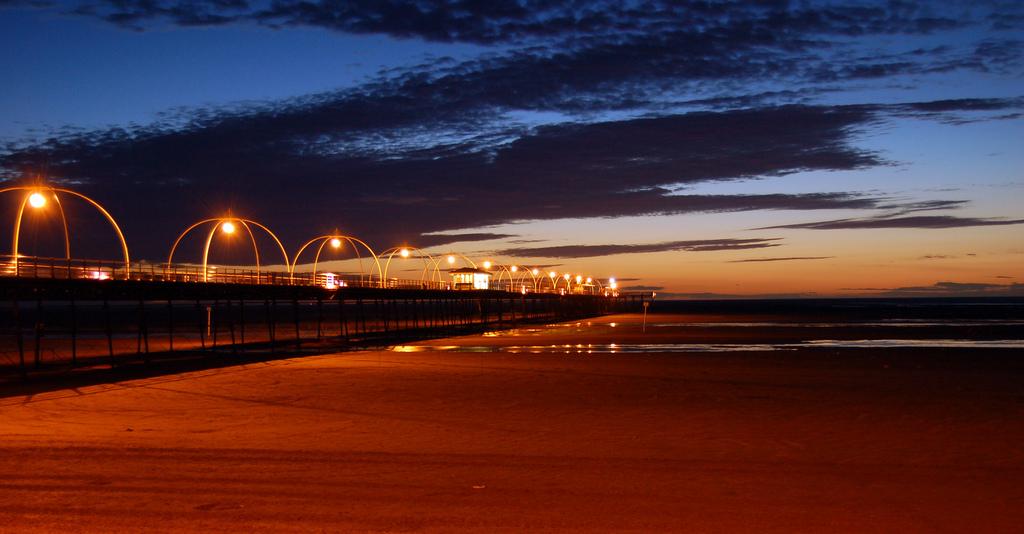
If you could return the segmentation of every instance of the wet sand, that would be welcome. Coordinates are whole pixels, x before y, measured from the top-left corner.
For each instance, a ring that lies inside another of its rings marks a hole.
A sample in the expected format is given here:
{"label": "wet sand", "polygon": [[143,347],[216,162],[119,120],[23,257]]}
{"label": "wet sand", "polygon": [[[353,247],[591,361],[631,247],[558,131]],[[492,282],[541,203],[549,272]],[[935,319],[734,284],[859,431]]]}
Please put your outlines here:
{"label": "wet sand", "polygon": [[[861,339],[869,334],[866,326],[820,327],[658,327],[704,320],[722,323],[778,321],[767,317],[650,316],[646,334],[637,315],[410,344],[397,351],[357,352],[260,363],[0,399],[0,531],[355,531],[359,532],[728,531],[793,532],[966,531],[1011,532],[1024,523],[1024,361],[1020,348],[805,348],[674,353],[657,351],[657,345],[686,343],[751,344],[822,339]],[[957,328],[917,326],[913,337],[1001,339],[1014,330],[982,323]],[[593,350],[613,344],[643,347],[635,353]],[[899,332],[875,329],[872,335],[890,338]]]}

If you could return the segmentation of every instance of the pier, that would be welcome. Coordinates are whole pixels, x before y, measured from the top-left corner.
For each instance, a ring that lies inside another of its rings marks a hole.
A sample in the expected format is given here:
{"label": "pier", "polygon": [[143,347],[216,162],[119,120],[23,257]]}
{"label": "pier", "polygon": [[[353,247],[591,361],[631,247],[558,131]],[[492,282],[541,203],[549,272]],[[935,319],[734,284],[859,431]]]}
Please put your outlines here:
{"label": "pier", "polygon": [[79,368],[114,367],[192,358],[259,359],[346,350],[352,347],[379,346],[411,339],[421,339],[516,327],[524,324],[570,320],[639,308],[645,295],[620,295],[614,296],[511,291],[499,289],[455,291],[411,280],[398,280],[381,288],[378,280],[328,287],[289,279],[285,273],[264,272],[264,283],[245,283],[252,274],[241,270],[223,276],[238,276],[238,282],[199,282],[179,271],[167,280],[157,271],[136,270],[128,280],[90,276],[101,262],[66,262],[61,266],[51,262],[24,262],[19,276],[0,276],[0,375],[27,377]]}
{"label": "pier", "polygon": [[[91,198],[72,190],[35,183],[0,190],[22,196],[13,222],[12,253],[0,256],[0,377],[37,375],[83,369],[104,369],[200,358],[227,358],[227,362],[339,351],[352,347],[378,346],[400,341],[516,327],[524,323],[562,321],[639,308],[645,295],[620,295],[614,278],[601,279],[576,272],[559,272],[542,267],[472,259],[458,252],[432,253],[408,244],[376,250],[359,238],[338,232],[313,237],[291,254],[271,229],[255,220],[229,214],[201,220],[184,229],[170,247],[165,263],[131,259],[127,240],[113,215]],[[76,258],[65,210],[70,199],[105,219],[121,252],[121,260]],[[28,217],[59,217],[63,233],[64,257],[27,256],[19,249],[24,220]],[[211,246],[235,238],[251,244],[252,264],[240,266],[214,265],[209,261]],[[174,262],[176,253],[181,257],[198,238],[201,244],[201,263]],[[388,274],[394,271],[419,274],[419,279],[404,279]],[[261,254],[258,235],[273,245]],[[328,273],[322,268],[330,262],[341,268]]]}

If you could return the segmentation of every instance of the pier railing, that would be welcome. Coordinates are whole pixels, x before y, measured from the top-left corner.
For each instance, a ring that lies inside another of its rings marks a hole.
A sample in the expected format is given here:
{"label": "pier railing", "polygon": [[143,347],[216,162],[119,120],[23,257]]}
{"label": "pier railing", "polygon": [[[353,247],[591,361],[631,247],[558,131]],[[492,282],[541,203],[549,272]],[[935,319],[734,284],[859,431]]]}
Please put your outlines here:
{"label": "pier railing", "polygon": [[[207,266],[205,273],[201,265],[156,263],[141,261],[131,263],[127,270],[124,262],[105,260],[53,258],[20,255],[16,261],[12,255],[0,255],[0,277],[73,280],[128,280],[152,282],[204,283],[302,286],[318,286],[332,289],[339,287],[440,290],[450,289],[452,284],[448,280],[387,278],[382,285],[379,275],[353,273],[303,272],[289,273],[285,267],[271,266],[262,269]],[[529,280],[513,281],[506,278],[499,280],[491,280],[490,289],[511,292],[555,292],[549,287],[539,287]],[[582,293],[593,294],[600,292],[595,288],[590,288]]]}
{"label": "pier railing", "polygon": [[[595,316],[636,307],[635,297],[614,297],[497,291],[462,291],[414,288],[340,286],[330,290],[318,285],[195,284],[167,283],[167,278],[146,279],[148,273],[141,271],[128,280],[61,277],[55,265],[28,263],[31,267],[55,276],[32,278],[0,277],[0,377],[83,367],[147,364],[151,361],[213,356],[266,358],[343,350],[351,346],[384,345],[408,339],[448,336],[482,330],[510,328],[524,323],[561,321]],[[65,268],[63,273],[87,272],[102,266],[77,264]]]}

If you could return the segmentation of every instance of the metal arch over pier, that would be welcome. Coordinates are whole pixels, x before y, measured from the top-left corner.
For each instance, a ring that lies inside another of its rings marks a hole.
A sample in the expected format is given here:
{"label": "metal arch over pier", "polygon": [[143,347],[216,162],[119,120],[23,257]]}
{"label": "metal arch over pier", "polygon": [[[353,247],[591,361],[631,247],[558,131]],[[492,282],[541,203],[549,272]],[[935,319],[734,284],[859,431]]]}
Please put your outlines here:
{"label": "metal arch over pier", "polygon": [[[71,190],[42,184],[11,186],[0,190],[0,194],[18,191],[26,193],[19,204],[14,221],[12,254],[0,266],[0,276],[84,278],[99,280],[117,279],[147,281],[273,284],[280,285],[318,285],[317,271],[321,254],[328,243],[338,249],[343,240],[353,247],[361,271],[357,280],[344,279],[347,275],[337,275],[346,287],[350,282],[363,287],[404,287],[426,289],[437,289],[450,287],[443,278],[440,258],[445,256],[450,267],[460,258],[476,269],[477,262],[461,253],[453,252],[437,254],[412,246],[393,247],[378,254],[363,240],[336,232],[311,239],[299,248],[294,258],[289,257],[284,245],[270,228],[252,219],[230,215],[203,219],[186,228],[173,243],[161,273],[145,262],[132,263],[124,234],[113,216],[95,200]],[[123,260],[118,266],[109,261],[77,259],[71,253],[71,232],[65,210],[58,193],[83,200],[97,210],[112,225],[122,250]],[[50,198],[56,206],[61,219],[64,241],[64,259],[21,255],[19,247],[26,208],[42,209]],[[254,269],[232,267],[216,268],[209,265],[210,250],[218,229],[232,235],[236,230],[236,225],[245,231],[252,246],[254,258]],[[519,286],[521,292],[545,292],[544,276],[538,276],[538,268],[523,267],[516,281],[520,265],[482,261],[483,270],[495,276],[495,285],[501,286],[507,276],[506,290],[513,291]],[[584,275],[551,272],[547,291],[554,293],[579,293],[611,295],[618,292],[612,283],[607,287],[588,275],[586,284],[579,283]],[[187,236],[204,225],[210,225],[202,250],[201,264],[174,264],[175,252]],[[412,280],[388,280],[388,271],[396,253],[406,258],[411,252],[425,264],[419,283]],[[285,272],[266,271],[254,227],[269,236],[280,252]],[[299,258],[307,248],[318,243],[310,276],[296,277]],[[360,247],[370,254],[377,272],[375,280],[364,272]],[[532,284],[526,285],[526,275],[531,276]],[[560,287],[563,278],[566,285]]]}
{"label": "metal arch over pier", "polygon": [[[323,249],[329,241],[333,248],[340,248],[340,241],[343,240],[347,241],[353,249],[360,264],[360,274],[362,274],[362,258],[359,252],[358,244],[362,246],[370,253],[376,267],[378,276],[378,280],[384,281],[384,275],[380,265],[379,258],[370,246],[363,241],[355,237],[341,234],[330,234],[317,237],[310,240],[303,244],[296,253],[289,270],[290,279],[294,284],[294,276],[298,261],[304,250],[314,243],[320,242],[315,255],[311,277],[315,284],[318,263]],[[338,243],[337,247],[334,243]]]}
{"label": "metal arch over pier", "polygon": [[387,277],[390,265],[395,255],[397,254],[404,259],[412,257],[413,252],[419,255],[414,258],[423,260],[424,266],[421,276],[420,283],[425,282],[427,273],[430,272],[430,282],[435,282],[435,277],[437,278],[436,282],[441,283],[438,261],[429,253],[417,247],[405,245],[390,248],[382,252],[381,256],[387,255],[387,259],[384,264],[383,279],[384,283],[381,287],[387,287]]}
{"label": "metal arch over pier", "polygon": [[205,242],[202,258],[202,281],[208,282],[208,260],[210,247],[217,230],[219,229],[229,234],[235,231],[234,223],[237,222],[243,226],[249,236],[252,243],[255,257],[256,279],[258,284],[260,279],[260,261],[259,248],[254,234],[249,225],[256,226],[270,236],[279,248],[283,258],[285,267],[290,271],[291,262],[283,245],[274,233],[265,226],[254,220],[236,217],[226,216],[227,217],[210,218],[202,220],[186,228],[177,238],[170,249],[167,262],[167,270],[171,269],[175,252],[182,240],[191,232],[201,226],[213,223]]}
{"label": "metal arch over pier", "polygon": [[[599,283],[604,293],[581,291],[587,284],[572,285],[570,273],[540,273],[539,268],[482,261],[480,266],[510,283],[503,289],[456,291],[442,278],[441,257],[452,267],[459,258],[476,268],[477,262],[460,253],[433,254],[412,246],[396,247],[377,253],[363,240],[336,232],[308,240],[290,259],[282,242],[268,227],[252,219],[230,215],[204,219],[186,228],[173,243],[165,263],[132,262],[124,234],[112,215],[95,200],[64,188],[26,185],[0,189],[0,193],[23,191],[13,226],[12,255],[0,255],[0,381],[6,371],[24,375],[104,362],[112,367],[214,354],[219,356],[269,358],[275,355],[342,350],[350,345],[373,344],[515,326],[520,323],[574,319],[632,308],[638,296],[622,296]],[[60,198],[64,195],[86,201],[112,225],[122,249],[123,261],[79,259],[72,256],[72,230]],[[50,199],[59,210],[64,240],[64,258],[53,258],[21,255],[19,241],[26,209],[42,209]],[[213,267],[208,264],[210,248],[218,230],[231,234],[243,229],[252,245],[255,267]],[[340,248],[342,242],[350,244],[360,264],[360,276],[338,275],[344,284],[321,284],[316,274],[324,247]],[[175,264],[174,255],[188,234],[208,224],[200,264]],[[395,254],[421,259],[426,266],[420,280],[388,280],[388,268]],[[282,255],[284,271],[266,271],[255,229],[268,234]],[[301,254],[316,244],[311,275],[296,272]],[[364,278],[361,249],[366,251],[377,273]],[[532,290],[527,291],[527,275],[532,281]],[[544,289],[544,279],[548,277],[551,287]],[[516,273],[522,287],[517,293]]]}
{"label": "metal arch over pier", "polygon": [[11,261],[17,276],[20,256],[19,246],[22,221],[26,205],[30,205],[34,208],[42,208],[45,204],[44,192],[50,193],[58,206],[64,229],[66,259],[71,261],[70,248],[70,235],[66,217],[63,207],[58,198],[57,193],[67,194],[85,201],[101,213],[112,226],[119,240],[122,250],[126,277],[130,276],[131,268],[131,262],[127,242],[121,229],[113,217],[104,207],[94,200],[80,193],[68,189],[45,186],[14,186],[0,189],[0,194],[16,191],[29,191],[21,203],[15,218],[12,245],[12,257]]}

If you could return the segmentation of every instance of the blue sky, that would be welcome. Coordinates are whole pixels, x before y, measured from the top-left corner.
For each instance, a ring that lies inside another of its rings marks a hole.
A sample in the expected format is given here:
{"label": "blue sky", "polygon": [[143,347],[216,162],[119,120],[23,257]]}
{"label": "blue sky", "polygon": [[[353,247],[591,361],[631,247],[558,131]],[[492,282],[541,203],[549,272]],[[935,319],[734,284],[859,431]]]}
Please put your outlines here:
{"label": "blue sky", "polygon": [[[268,223],[292,246],[317,233],[337,227],[385,248],[401,243],[460,251],[509,263],[559,265],[601,276],[629,271],[639,284],[678,294],[847,294],[854,287],[896,294],[956,293],[960,284],[989,284],[982,293],[1018,292],[1023,209],[1024,71],[1024,7],[1014,3],[694,3],[422,2],[217,2],[164,0],[75,3],[0,1],[0,67],[8,75],[0,90],[0,178],[13,184],[43,174],[52,182],[71,184],[104,202],[137,233],[153,237],[137,247],[141,256],[157,258],[179,229],[198,219],[232,209]],[[986,250],[962,251],[964,238]]]}

